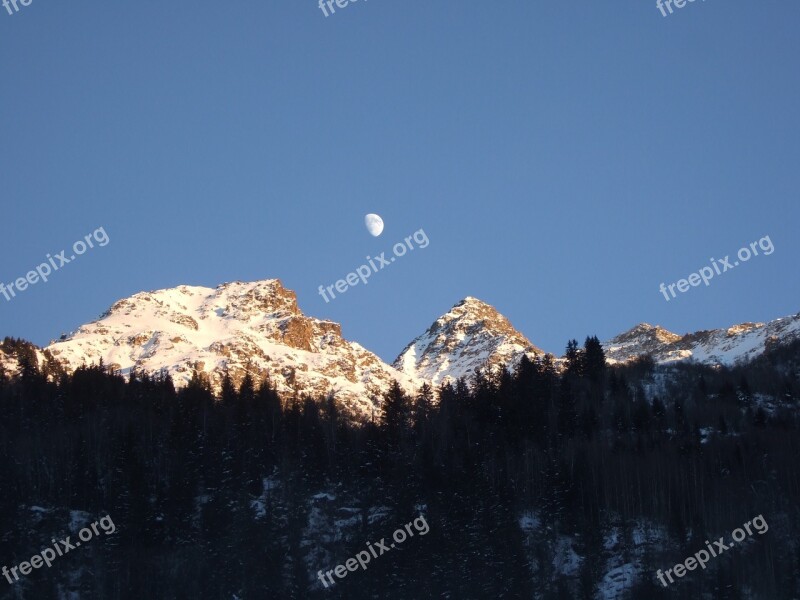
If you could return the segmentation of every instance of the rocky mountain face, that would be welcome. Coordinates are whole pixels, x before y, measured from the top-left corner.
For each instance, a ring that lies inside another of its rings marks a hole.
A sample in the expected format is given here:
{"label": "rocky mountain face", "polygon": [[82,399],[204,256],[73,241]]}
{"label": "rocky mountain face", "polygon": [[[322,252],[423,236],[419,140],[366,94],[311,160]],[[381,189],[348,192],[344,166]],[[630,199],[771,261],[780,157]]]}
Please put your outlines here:
{"label": "rocky mountain face", "polygon": [[691,360],[711,365],[733,365],[739,362],[746,362],[758,356],[774,345],[788,343],[800,337],[800,313],[793,316],[777,319],[768,323],[745,323],[728,328],[696,332],[681,336],[670,332],[662,328],[643,323],[626,332],[613,338],[604,344],[608,362],[626,362],[649,353],[658,364],[684,360]]}
{"label": "rocky mountain face", "polygon": [[513,327],[510,322],[493,307],[473,297],[467,297],[438,319],[421,335],[412,341],[401,353],[393,364],[396,369],[411,377],[427,381],[435,385],[472,375],[477,369],[497,370],[503,367],[514,368],[524,354],[534,357],[545,354]]}
{"label": "rocky mountain face", "polygon": [[96,321],[87,324],[48,347],[49,352],[67,369],[101,361],[126,375],[132,369],[149,372],[167,371],[179,387],[189,382],[195,372],[205,374],[217,391],[226,372],[237,385],[249,371],[257,383],[267,372],[273,385],[284,396],[308,394],[319,397],[333,392],[350,413],[369,416],[375,407],[372,400],[397,380],[411,392],[417,383],[389,366],[358,344],[343,339],[340,324],[306,316],[299,310],[295,293],[283,287],[280,281],[274,279],[249,283],[233,282],[212,288],[185,286],[151,292],[143,292],[117,302]]}

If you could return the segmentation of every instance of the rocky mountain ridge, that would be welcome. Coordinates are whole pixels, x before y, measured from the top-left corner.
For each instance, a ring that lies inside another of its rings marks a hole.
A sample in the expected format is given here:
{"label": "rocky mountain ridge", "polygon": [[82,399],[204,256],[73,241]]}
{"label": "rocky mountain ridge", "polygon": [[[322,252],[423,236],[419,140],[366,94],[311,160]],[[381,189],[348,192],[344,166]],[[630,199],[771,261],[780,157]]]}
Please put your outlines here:
{"label": "rocky mountain ridge", "polygon": [[[188,286],[139,293],[116,302],[96,320],[86,324],[35,353],[40,362],[70,370],[100,361],[126,375],[132,370],[169,373],[178,387],[188,384],[195,373],[204,375],[217,391],[226,372],[237,385],[248,372],[257,382],[266,376],[283,397],[336,395],[347,412],[369,418],[377,408],[380,397],[395,380],[412,394],[425,382],[435,386],[469,376],[477,370],[514,369],[524,354],[533,359],[545,353],[533,344],[491,305],[469,296],[455,305],[406,346],[391,366],[357,343],[344,339],[340,324],[303,315],[294,292],[285,288],[277,278],[254,282],[231,282],[212,288]],[[800,314],[766,323],[744,323],[730,328],[679,335],[645,322],[603,343],[609,363],[623,363],[647,354],[659,363],[692,360],[708,364],[730,365],[754,358],[774,345],[800,338]],[[13,374],[18,369],[11,345],[0,347],[0,367]]]}
{"label": "rocky mountain ridge", "polygon": [[792,316],[776,319],[767,323],[744,323],[728,328],[694,332],[681,336],[659,327],[643,323],[603,344],[608,362],[613,363],[629,361],[647,353],[659,364],[690,360],[710,365],[731,365],[752,360],[775,345],[788,343],[800,337],[800,313]]}

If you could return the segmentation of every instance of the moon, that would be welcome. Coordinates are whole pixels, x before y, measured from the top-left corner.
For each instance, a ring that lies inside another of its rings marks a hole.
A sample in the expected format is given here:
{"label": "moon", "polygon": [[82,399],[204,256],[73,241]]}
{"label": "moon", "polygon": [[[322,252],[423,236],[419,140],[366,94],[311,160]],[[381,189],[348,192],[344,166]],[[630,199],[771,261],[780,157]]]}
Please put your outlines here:
{"label": "moon", "polygon": [[364,219],[365,225],[368,231],[372,236],[376,237],[380,236],[384,228],[384,223],[381,217],[376,214],[371,213],[366,215]]}

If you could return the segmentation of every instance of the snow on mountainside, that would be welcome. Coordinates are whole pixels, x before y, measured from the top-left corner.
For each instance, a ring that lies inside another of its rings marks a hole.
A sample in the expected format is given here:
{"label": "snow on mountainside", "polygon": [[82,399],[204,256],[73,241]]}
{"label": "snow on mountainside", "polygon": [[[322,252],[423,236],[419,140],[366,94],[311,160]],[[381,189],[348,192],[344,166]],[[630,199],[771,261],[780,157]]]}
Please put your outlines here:
{"label": "snow on mountainside", "polygon": [[6,375],[14,377],[20,375],[22,370],[21,363],[24,362],[23,356],[27,356],[28,361],[36,365],[50,379],[55,379],[58,374],[58,367],[54,362],[52,357],[47,353],[33,344],[25,341],[6,338],[0,345],[0,371]]}
{"label": "snow on mountainside", "polygon": [[644,354],[650,354],[657,363],[691,360],[711,365],[730,365],[751,360],[775,345],[787,343],[800,338],[800,312],[796,315],[774,320],[768,323],[745,323],[728,328],[691,333],[681,336],[648,324],[641,324],[627,332],[613,338],[604,344],[608,362],[626,362]]}
{"label": "snow on mountainside", "polygon": [[426,332],[411,342],[401,353],[393,364],[395,368],[411,377],[429,381],[434,385],[472,375],[476,369],[494,370],[504,366],[514,368],[524,353],[532,357],[545,354],[514,328],[507,319],[491,306],[473,297],[467,297],[431,325]]}
{"label": "snow on mountainside", "polygon": [[[185,286],[137,294],[117,302],[97,320],[47,346],[46,354],[28,343],[9,341],[0,350],[0,364],[9,375],[17,373],[19,352],[35,352],[36,360],[54,377],[60,365],[70,371],[82,365],[101,362],[126,374],[132,369],[153,373],[166,370],[180,387],[186,384],[195,372],[205,374],[217,392],[226,370],[237,385],[248,371],[257,382],[266,375],[283,397],[307,394],[318,398],[333,392],[351,415],[371,417],[381,394],[396,380],[411,394],[425,381],[435,385],[473,375],[477,369],[495,371],[502,367],[513,369],[524,354],[532,358],[544,354],[493,307],[471,296],[463,299],[408,345],[390,367],[357,343],[344,340],[338,323],[305,316],[298,308],[295,294],[275,279],[248,283],[232,282],[213,288]],[[680,335],[643,323],[603,344],[610,363],[625,362],[647,353],[660,363],[687,360],[729,365],[755,358],[771,346],[800,339],[800,314],[763,324],[747,323],[724,329]]]}
{"label": "snow on mountainside", "polygon": [[232,282],[213,288],[187,286],[141,293],[117,302],[97,320],[51,344],[48,349],[57,360],[70,370],[85,364],[102,362],[126,374],[132,369],[150,372],[168,371],[179,387],[189,382],[194,371],[206,373],[214,388],[218,390],[226,369],[237,385],[248,370],[257,382],[266,372],[281,395],[310,394],[321,396],[333,391],[352,413],[369,417],[375,407],[370,399],[386,390],[395,379],[408,391],[414,391],[417,382],[392,368],[358,344],[343,339],[340,324],[304,316],[298,307],[295,293],[284,288],[278,279],[248,283]]}

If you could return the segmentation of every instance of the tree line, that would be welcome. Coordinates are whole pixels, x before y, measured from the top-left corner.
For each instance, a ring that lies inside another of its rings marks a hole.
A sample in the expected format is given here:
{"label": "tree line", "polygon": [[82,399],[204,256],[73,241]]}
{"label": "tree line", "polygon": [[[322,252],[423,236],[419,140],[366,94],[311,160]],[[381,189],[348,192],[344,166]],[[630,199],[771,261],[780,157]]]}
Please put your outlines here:
{"label": "tree line", "polygon": [[[3,536],[1,564],[19,564],[64,531],[71,511],[112,515],[118,532],[1,591],[0,598],[56,598],[69,591],[86,598],[434,598],[594,598],[611,568],[630,563],[638,574],[626,586],[623,598],[791,599],[800,595],[800,551],[798,547],[798,362],[800,343],[773,349],[752,364],[729,369],[687,364],[661,368],[646,357],[628,365],[608,366],[596,336],[568,342],[563,367],[550,355],[522,359],[512,372],[484,373],[409,395],[396,383],[378,399],[380,419],[358,424],[342,415],[336,397],[279,397],[266,374],[235,383],[227,376],[218,395],[201,375],[177,391],[169,376],[133,372],[126,378],[97,364],[66,373],[47,360],[40,365],[29,343],[7,339],[0,348],[20,360],[18,376],[0,372],[0,530]],[[769,533],[664,590],[654,572],[672,566],[716,538],[761,513],[770,525]],[[431,532],[372,562],[369,569],[322,590],[316,576],[420,513],[425,512]],[[567,547],[575,558],[571,567],[559,559]],[[526,514],[536,526],[521,527]],[[343,515],[357,515],[345,528]]]}

